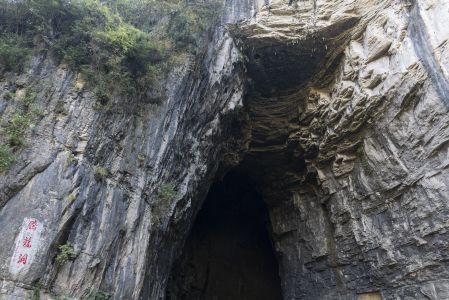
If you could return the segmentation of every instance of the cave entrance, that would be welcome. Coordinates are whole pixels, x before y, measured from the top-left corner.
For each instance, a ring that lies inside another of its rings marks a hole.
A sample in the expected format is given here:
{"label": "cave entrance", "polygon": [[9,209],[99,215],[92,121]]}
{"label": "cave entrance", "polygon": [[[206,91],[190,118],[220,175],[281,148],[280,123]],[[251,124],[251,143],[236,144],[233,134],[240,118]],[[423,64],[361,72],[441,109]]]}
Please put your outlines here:
{"label": "cave entrance", "polygon": [[225,176],[223,180],[215,182],[212,186],[202,208],[199,213],[184,247],[182,256],[174,265],[167,289],[167,299],[206,300],[273,300],[282,299],[278,267],[269,232],[270,228],[267,209],[263,200],[244,172],[232,171]]}

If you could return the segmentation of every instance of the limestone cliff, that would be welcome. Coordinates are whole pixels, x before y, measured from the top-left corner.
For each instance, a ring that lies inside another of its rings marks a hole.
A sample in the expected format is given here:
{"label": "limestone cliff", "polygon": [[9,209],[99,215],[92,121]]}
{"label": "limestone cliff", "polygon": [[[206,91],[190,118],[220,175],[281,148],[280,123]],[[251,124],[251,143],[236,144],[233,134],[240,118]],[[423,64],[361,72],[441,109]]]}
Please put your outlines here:
{"label": "limestone cliff", "polygon": [[[166,85],[168,100],[160,105],[117,100],[112,109],[95,110],[95,95],[84,87],[78,75],[42,56],[34,58],[30,68],[16,77],[13,85],[8,79],[0,82],[0,116],[6,116],[11,105],[5,97],[12,89],[20,98],[23,89],[33,87],[37,90],[36,103],[45,112],[27,134],[27,146],[9,171],[0,175],[0,299],[23,299],[32,294],[47,298],[54,294],[80,300],[100,290],[111,299],[167,299],[167,287],[180,286],[169,281],[175,261],[182,255],[184,245],[211,185],[233,170],[245,172],[267,206],[270,237],[277,259],[283,299],[449,299],[448,231],[449,199],[448,180],[449,102],[449,2],[442,0],[305,0],[242,1],[226,0],[222,20],[211,39],[206,57],[197,57],[172,72]],[[17,249],[30,231],[35,242],[26,265],[21,264]],[[73,245],[73,259],[63,264],[57,264],[58,245]],[[172,299],[185,299],[175,294]]]}

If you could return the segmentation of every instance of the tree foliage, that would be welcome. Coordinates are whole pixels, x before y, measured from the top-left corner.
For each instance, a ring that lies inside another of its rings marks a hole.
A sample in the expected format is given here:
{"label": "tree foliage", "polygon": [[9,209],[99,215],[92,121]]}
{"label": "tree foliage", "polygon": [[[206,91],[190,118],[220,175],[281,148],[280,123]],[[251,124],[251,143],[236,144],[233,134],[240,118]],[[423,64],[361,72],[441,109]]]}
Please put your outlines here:
{"label": "tree foliage", "polygon": [[0,70],[20,72],[26,59],[30,56],[32,50],[49,52],[56,60],[89,77],[86,81],[93,86],[107,85],[107,90],[120,84],[126,92],[135,96],[145,96],[155,80],[171,68],[175,58],[182,53],[195,53],[207,36],[217,16],[217,5],[215,1],[198,3],[181,0],[43,0],[0,0]]}
{"label": "tree foliage", "polygon": [[[93,90],[97,99],[96,108],[106,108],[112,97],[119,94],[128,98],[140,100],[160,101],[163,97],[162,83],[171,69],[189,54],[196,54],[204,45],[219,14],[218,0],[19,0],[0,0],[0,75],[6,72],[21,73],[30,57],[42,53],[51,58],[57,63],[66,65],[83,76],[87,86]],[[6,172],[17,159],[15,153],[26,144],[26,135],[33,122],[33,113],[30,107],[36,97],[36,92],[27,92],[23,99],[6,92],[4,99],[15,102],[16,107],[9,115],[9,120],[3,120],[0,130],[0,172]],[[161,186],[162,197],[173,197],[170,185]],[[64,102],[60,101],[56,109],[58,113],[64,113]]]}

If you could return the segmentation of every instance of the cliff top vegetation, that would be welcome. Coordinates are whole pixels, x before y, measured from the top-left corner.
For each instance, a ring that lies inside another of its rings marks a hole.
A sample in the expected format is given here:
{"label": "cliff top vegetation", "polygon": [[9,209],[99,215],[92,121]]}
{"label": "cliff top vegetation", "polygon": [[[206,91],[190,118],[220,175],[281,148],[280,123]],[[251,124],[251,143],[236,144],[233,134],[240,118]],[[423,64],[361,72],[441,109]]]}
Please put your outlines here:
{"label": "cliff top vegetation", "polygon": [[30,55],[40,52],[46,52],[59,63],[67,64],[71,68],[82,73],[90,84],[95,86],[99,97],[108,97],[107,92],[113,84],[115,88],[118,82],[123,93],[129,96],[144,97],[149,94],[153,82],[162,77],[164,73],[178,63],[182,62],[187,54],[195,54],[201,49],[217,18],[219,11],[217,1],[204,2],[179,0],[109,0],[105,1],[93,0],[24,0],[20,1],[0,0],[0,72],[21,72]]}

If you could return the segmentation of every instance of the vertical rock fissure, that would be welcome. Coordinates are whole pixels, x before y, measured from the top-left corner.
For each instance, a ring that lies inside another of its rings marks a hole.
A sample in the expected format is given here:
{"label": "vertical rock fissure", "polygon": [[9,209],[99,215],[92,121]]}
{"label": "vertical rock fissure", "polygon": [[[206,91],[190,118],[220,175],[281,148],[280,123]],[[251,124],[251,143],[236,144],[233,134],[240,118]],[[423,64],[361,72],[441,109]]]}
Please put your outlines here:
{"label": "vertical rock fissure", "polygon": [[422,63],[435,87],[440,98],[444,101],[446,105],[449,105],[449,82],[436,59],[433,50],[427,41],[432,41],[427,31],[427,27],[421,15],[418,0],[413,6],[410,13],[410,34],[416,54]]}

